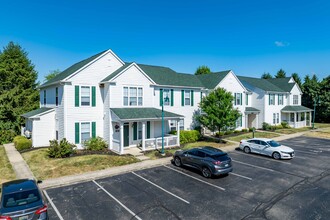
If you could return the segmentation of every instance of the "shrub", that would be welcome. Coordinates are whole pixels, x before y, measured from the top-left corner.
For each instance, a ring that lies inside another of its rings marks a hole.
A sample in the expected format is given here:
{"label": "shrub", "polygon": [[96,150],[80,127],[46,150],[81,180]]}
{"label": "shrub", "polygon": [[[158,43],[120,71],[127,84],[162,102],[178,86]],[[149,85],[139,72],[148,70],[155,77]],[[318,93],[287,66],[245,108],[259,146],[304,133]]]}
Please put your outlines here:
{"label": "shrub", "polygon": [[232,131],[236,134],[241,132],[242,131],[236,130]]}
{"label": "shrub", "polygon": [[253,129],[255,128],[249,128],[249,130],[248,128],[249,132],[253,132]]}
{"label": "shrub", "polygon": [[229,130],[225,132],[224,135],[229,135],[233,133],[233,131]]}
{"label": "shrub", "polygon": [[248,132],[250,130],[248,129],[242,129],[242,132]]}
{"label": "shrub", "polygon": [[225,132],[224,132],[220,131],[222,132],[217,132],[216,135],[216,137],[220,137],[224,135]]}
{"label": "shrub", "polygon": [[10,143],[12,141],[16,134],[13,130],[0,130],[0,144]]}
{"label": "shrub", "polygon": [[283,129],[283,127],[280,123],[279,125],[276,125],[276,129]]}
{"label": "shrub", "polygon": [[59,142],[56,140],[50,140],[50,146],[48,150],[48,156],[52,158],[63,158],[68,157],[72,154],[74,153],[74,148],[76,147],[75,145],[70,143],[64,138]]}
{"label": "shrub", "polygon": [[184,143],[194,142],[200,139],[200,132],[199,132],[195,130],[184,130],[180,131],[180,144],[186,144]]}
{"label": "shrub", "polygon": [[263,122],[262,125],[262,129],[265,130],[271,130],[272,128],[273,127],[269,124],[265,122]]}
{"label": "shrub", "polygon": [[177,131],[175,130],[173,130],[169,132],[169,134],[176,135],[177,133]]}
{"label": "shrub", "polygon": [[289,124],[288,123],[283,121],[284,122],[281,122],[282,127],[285,128],[290,128]]}
{"label": "shrub", "polygon": [[16,136],[14,139],[14,143],[15,147],[18,151],[27,150],[25,149],[30,149],[32,146],[32,141],[26,138],[26,137],[21,136]]}
{"label": "shrub", "polygon": [[97,138],[92,138],[84,142],[84,146],[85,146],[87,150],[97,151],[101,151],[107,148],[108,146],[108,145],[105,140],[100,137],[95,137]]}

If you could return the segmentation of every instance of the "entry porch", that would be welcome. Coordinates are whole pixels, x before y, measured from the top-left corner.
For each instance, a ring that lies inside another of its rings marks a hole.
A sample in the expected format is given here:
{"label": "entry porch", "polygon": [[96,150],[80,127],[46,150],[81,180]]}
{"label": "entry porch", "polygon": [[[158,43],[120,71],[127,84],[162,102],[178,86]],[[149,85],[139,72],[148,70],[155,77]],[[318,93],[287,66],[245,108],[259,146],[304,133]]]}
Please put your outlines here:
{"label": "entry porch", "polygon": [[285,106],[281,111],[281,121],[283,121],[287,122],[290,127],[295,128],[299,128],[309,126],[310,128],[311,124],[311,119],[312,119],[311,115],[313,110],[303,106]]}

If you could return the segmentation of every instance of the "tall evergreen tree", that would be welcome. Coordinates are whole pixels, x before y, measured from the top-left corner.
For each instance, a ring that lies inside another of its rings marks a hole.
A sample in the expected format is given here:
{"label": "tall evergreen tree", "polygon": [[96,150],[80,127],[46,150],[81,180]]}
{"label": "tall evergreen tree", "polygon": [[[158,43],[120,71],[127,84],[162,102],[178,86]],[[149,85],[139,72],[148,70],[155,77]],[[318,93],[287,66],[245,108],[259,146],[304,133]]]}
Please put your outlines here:
{"label": "tall evergreen tree", "polygon": [[49,72],[45,77],[44,82],[49,81],[51,79],[52,79],[60,73],[62,72],[58,69],[50,71]]}
{"label": "tall evergreen tree", "polygon": [[196,75],[204,74],[208,74],[212,72],[211,71],[210,68],[204,65],[203,65],[201,66],[200,66],[196,69],[195,74]]}
{"label": "tall evergreen tree", "polygon": [[298,74],[299,73],[293,73],[291,76],[299,86],[302,90],[302,84],[301,79]]}
{"label": "tall evergreen tree", "polygon": [[23,118],[19,115],[32,110],[38,108],[39,102],[39,93],[36,88],[37,73],[34,69],[34,66],[28,58],[28,53],[23,50],[19,45],[9,41],[9,44],[3,48],[3,50],[0,54],[0,79],[1,83],[0,90],[0,130],[14,130],[17,134],[20,129],[20,125],[24,123]]}
{"label": "tall evergreen tree", "polygon": [[316,121],[321,122],[330,123],[330,76],[329,76],[325,78],[320,82],[320,93],[319,98],[320,102],[319,107],[317,107],[316,115],[320,117],[317,117],[318,120]]}
{"label": "tall evergreen tree", "polygon": [[264,79],[269,79],[273,78],[271,74],[267,72],[266,74],[266,72],[262,74],[261,78]]}
{"label": "tall evergreen tree", "polygon": [[286,72],[282,69],[280,69],[275,76],[275,78],[285,78],[286,76]]}
{"label": "tall evergreen tree", "polygon": [[[318,96],[320,93],[320,85],[317,78],[315,74],[314,74],[311,79],[308,74],[304,79],[304,83],[302,86],[303,93],[302,98],[302,105],[312,109],[314,108],[314,101]],[[318,116],[316,113],[316,118],[317,120]]]}

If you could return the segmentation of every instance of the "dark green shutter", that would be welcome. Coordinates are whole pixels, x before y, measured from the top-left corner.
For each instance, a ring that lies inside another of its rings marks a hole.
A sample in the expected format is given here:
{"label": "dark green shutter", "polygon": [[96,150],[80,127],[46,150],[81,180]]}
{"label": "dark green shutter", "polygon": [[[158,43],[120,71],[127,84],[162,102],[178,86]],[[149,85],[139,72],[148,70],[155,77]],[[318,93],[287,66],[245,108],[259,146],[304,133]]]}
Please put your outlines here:
{"label": "dark green shutter", "polygon": [[175,90],[171,89],[171,106],[174,106],[174,91]]}
{"label": "dark green shutter", "polygon": [[191,90],[191,106],[195,105],[194,104],[194,92],[195,91]]}
{"label": "dark green shutter", "polygon": [[92,107],[95,107],[96,105],[96,87],[94,86],[92,86]]}
{"label": "dark green shutter", "polygon": [[96,122],[92,122],[92,138],[95,138],[96,136]]}
{"label": "dark green shutter", "polygon": [[160,97],[159,95],[160,101],[160,106],[164,105],[163,104],[163,89],[160,89]]}
{"label": "dark green shutter", "polygon": [[248,105],[248,94],[246,94],[246,105]]}
{"label": "dark green shutter", "polygon": [[75,107],[79,107],[79,86],[75,86]]}
{"label": "dark green shutter", "polygon": [[271,103],[270,101],[271,97],[270,99],[271,94],[269,94],[269,106]]}
{"label": "dark green shutter", "polygon": [[200,103],[202,100],[202,92],[200,92]]}
{"label": "dark green shutter", "polygon": [[240,104],[241,106],[243,101],[242,100],[242,93],[240,93]]}
{"label": "dark green shutter", "polygon": [[150,121],[147,121],[147,139],[151,138],[150,137]]}
{"label": "dark green shutter", "polygon": [[75,144],[79,144],[80,142],[80,135],[79,126],[79,122],[75,123]]}
{"label": "dark green shutter", "polygon": [[237,105],[236,98],[236,92],[234,95],[235,102],[234,100],[235,105]]}
{"label": "dark green shutter", "polygon": [[242,114],[240,118],[241,122],[241,124],[240,122],[242,128]]}
{"label": "dark green shutter", "polygon": [[134,122],[133,125],[133,140],[137,140],[137,122]]}
{"label": "dark green shutter", "polygon": [[181,90],[181,99],[182,97],[181,102],[181,103],[183,107],[185,103],[184,100],[184,90]]}

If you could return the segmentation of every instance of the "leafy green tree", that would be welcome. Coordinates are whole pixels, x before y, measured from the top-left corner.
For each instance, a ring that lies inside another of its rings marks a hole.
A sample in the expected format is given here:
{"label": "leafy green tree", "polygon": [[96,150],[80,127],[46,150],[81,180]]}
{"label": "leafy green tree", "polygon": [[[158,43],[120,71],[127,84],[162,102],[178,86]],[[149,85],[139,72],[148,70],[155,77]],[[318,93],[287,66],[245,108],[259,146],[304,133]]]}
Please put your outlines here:
{"label": "leafy green tree", "polygon": [[299,73],[293,73],[291,76],[299,86],[301,88],[302,88],[302,84],[301,79],[298,74]]}
{"label": "leafy green tree", "polygon": [[285,78],[286,76],[286,72],[282,69],[280,69],[275,76],[275,78]]}
{"label": "leafy green tree", "polygon": [[206,114],[201,114],[198,118],[200,123],[204,126],[211,130],[217,129],[219,132],[228,130],[230,128],[234,128],[237,120],[240,116],[239,110],[233,108],[233,101],[234,99],[231,93],[222,88],[218,88],[213,91],[207,96],[203,98],[200,104],[201,111]]}
{"label": "leafy green tree", "polygon": [[330,76],[329,76],[325,78],[320,82],[320,91],[319,98],[320,102],[319,106],[315,107],[317,108],[316,113],[318,117],[316,117],[317,121],[319,122],[330,123]]}
{"label": "leafy green tree", "polygon": [[62,72],[58,69],[55,70],[53,70],[48,73],[45,77],[44,82],[48,81],[56,76],[60,73]]}
{"label": "leafy green tree", "polygon": [[271,74],[267,72],[266,74],[266,72],[262,74],[261,78],[264,79],[269,79],[273,78]]}
{"label": "leafy green tree", "polygon": [[37,73],[34,69],[34,66],[28,58],[28,53],[23,50],[20,45],[10,42],[4,47],[2,52],[0,52],[0,82],[1,80],[0,89],[0,130],[12,130],[18,133],[20,129],[20,125],[24,123],[24,119],[19,115],[32,110],[38,108],[39,102],[39,93],[36,88]]}
{"label": "leafy green tree", "polygon": [[[314,101],[318,96],[320,92],[320,85],[317,78],[315,74],[314,74],[311,79],[309,75],[308,75],[305,77],[304,82],[302,86],[303,93],[302,98],[302,105],[312,109],[314,108]],[[315,119],[319,118],[318,117],[317,113]]]}
{"label": "leafy green tree", "polygon": [[211,73],[211,72],[210,68],[204,65],[200,66],[199,66],[195,72],[195,75],[207,74]]}

